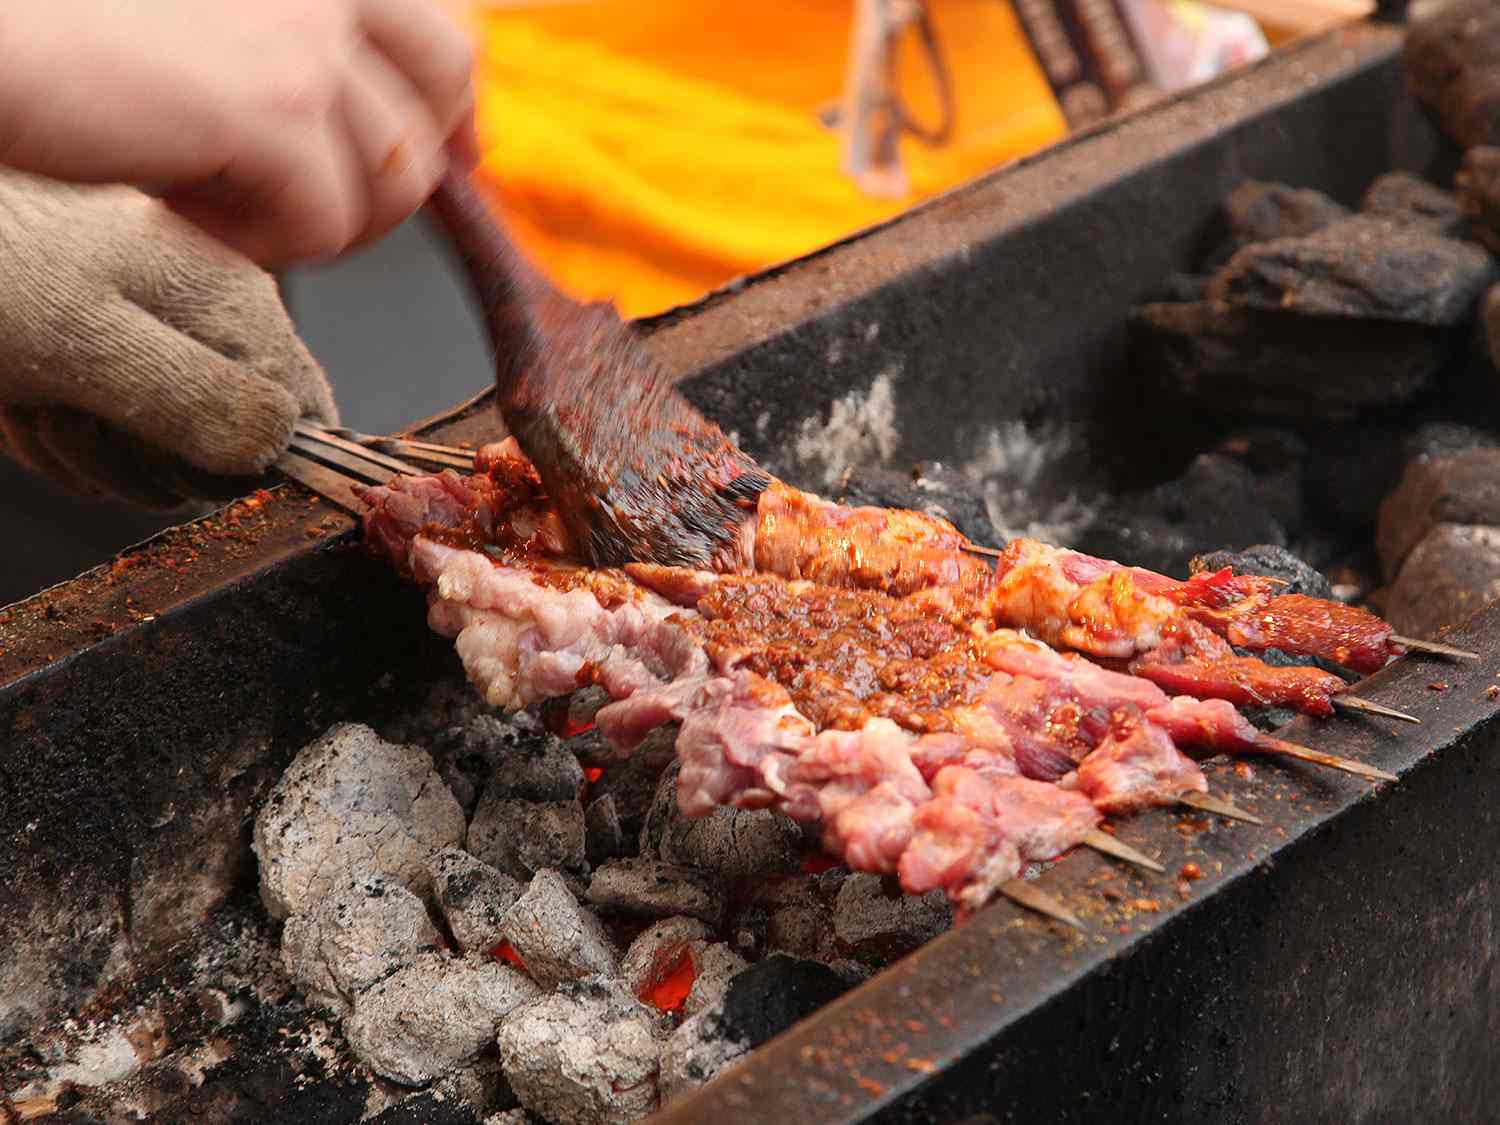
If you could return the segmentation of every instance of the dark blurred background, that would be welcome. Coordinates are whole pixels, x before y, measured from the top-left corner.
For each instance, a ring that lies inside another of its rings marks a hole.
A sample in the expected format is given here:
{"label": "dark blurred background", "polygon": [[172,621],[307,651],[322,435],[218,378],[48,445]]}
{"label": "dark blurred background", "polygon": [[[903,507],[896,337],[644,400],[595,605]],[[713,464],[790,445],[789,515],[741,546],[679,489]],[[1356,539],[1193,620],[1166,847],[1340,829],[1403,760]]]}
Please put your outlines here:
{"label": "dark blurred background", "polygon": [[[491,374],[483,339],[452,269],[419,218],[371,249],[331,267],[298,271],[283,279],[288,305],[307,343],[328,371],[346,425],[371,432],[386,432],[459,403],[488,386]],[[168,515],[150,514],[78,499],[0,458],[0,519],[19,536],[19,549],[8,554],[0,571],[0,606],[20,600],[108,559],[117,551],[198,513],[191,510]]]}

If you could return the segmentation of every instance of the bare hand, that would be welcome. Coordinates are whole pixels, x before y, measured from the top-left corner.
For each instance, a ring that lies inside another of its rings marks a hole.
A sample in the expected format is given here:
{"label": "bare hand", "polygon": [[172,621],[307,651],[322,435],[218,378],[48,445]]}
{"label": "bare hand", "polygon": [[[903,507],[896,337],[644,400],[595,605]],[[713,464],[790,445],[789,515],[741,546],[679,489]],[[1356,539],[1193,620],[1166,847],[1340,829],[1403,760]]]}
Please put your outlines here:
{"label": "bare hand", "polygon": [[55,178],[91,182],[122,182],[161,187],[170,206],[211,234],[267,267],[332,256],[383,234],[414,212],[429,196],[450,156],[470,165],[477,159],[473,129],[472,46],[436,0],[215,0],[5,0],[0,11],[0,163]]}

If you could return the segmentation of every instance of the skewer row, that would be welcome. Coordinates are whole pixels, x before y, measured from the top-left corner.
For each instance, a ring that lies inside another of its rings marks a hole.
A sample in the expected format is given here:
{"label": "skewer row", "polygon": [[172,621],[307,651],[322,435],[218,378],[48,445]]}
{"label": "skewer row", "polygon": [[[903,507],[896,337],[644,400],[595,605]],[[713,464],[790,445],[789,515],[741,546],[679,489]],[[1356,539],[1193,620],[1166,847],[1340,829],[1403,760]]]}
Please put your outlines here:
{"label": "skewer row", "polygon": [[[393,475],[423,476],[418,464],[473,470],[474,452],[455,447],[403,438],[379,437],[348,429],[327,429],[300,421],[295,430],[289,451],[277,464],[284,474],[350,511],[361,515],[365,506],[351,492],[352,483],[383,484]],[[1318,751],[1282,740],[1267,738],[1262,747],[1268,752],[1374,780],[1395,781],[1395,775],[1362,762]],[[996,890],[1019,905],[1077,929],[1084,929],[1079,919],[1061,903],[1027,880],[1018,878],[1003,883]],[[1105,832],[1093,830],[1081,843],[1103,854],[1157,874],[1165,873],[1162,864]],[[1176,799],[1184,806],[1254,826],[1265,822],[1227,800],[1204,793],[1186,793]],[[1342,694],[1330,700],[1337,710],[1419,724],[1417,717],[1360,697]],[[1407,650],[1466,660],[1478,659],[1478,654],[1435,642],[1392,635],[1389,640]],[[968,543],[964,549],[976,554],[1000,558],[1001,550]]]}

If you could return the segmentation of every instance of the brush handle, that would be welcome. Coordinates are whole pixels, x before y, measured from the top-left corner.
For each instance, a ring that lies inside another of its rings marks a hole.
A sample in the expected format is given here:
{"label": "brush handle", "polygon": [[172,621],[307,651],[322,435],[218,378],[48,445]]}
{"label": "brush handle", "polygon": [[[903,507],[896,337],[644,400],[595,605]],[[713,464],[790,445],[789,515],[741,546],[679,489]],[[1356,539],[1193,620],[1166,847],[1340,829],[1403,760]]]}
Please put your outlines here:
{"label": "brush handle", "polygon": [[426,207],[461,262],[486,324],[495,359],[497,387],[502,399],[544,350],[546,343],[540,317],[548,305],[558,309],[571,303],[524,260],[493,213],[466,176],[450,168]]}

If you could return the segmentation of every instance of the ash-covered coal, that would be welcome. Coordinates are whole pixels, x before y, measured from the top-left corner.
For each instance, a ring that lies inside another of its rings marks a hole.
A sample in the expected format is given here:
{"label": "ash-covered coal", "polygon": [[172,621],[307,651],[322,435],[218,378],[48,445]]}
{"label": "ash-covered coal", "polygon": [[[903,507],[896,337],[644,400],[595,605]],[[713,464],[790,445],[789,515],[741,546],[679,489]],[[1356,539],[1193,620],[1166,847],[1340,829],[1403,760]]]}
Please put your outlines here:
{"label": "ash-covered coal", "polygon": [[[287,862],[323,862],[337,875],[298,882],[280,944],[286,972],[303,1001],[330,1013],[329,1038],[383,1098],[369,1101],[369,1120],[481,1120],[517,1109],[542,1122],[634,1120],[669,1097],[695,1087],[816,1006],[950,925],[946,902],[888,897],[880,880],[808,860],[815,843],[804,827],[773,813],[726,809],[701,819],[685,819],[677,806],[672,731],[654,735],[636,756],[619,758],[589,729],[591,703],[566,701],[546,714],[503,719],[486,709],[409,725],[434,750],[392,745],[363,727],[337,727],[300,754],[258,821],[265,882],[285,887]],[[318,841],[328,812],[352,801],[358,836],[297,858],[274,841]],[[475,791],[468,823],[443,776]]]}
{"label": "ash-covered coal", "polygon": [[343,723],[301,751],[274,788],[255,820],[253,847],[259,861],[261,896],[273,918],[280,919],[311,908],[335,889],[364,876],[384,876],[424,894],[431,883],[426,861],[435,850],[458,843],[464,834],[464,812],[435,771],[430,756],[418,748],[387,744],[366,727]]}

